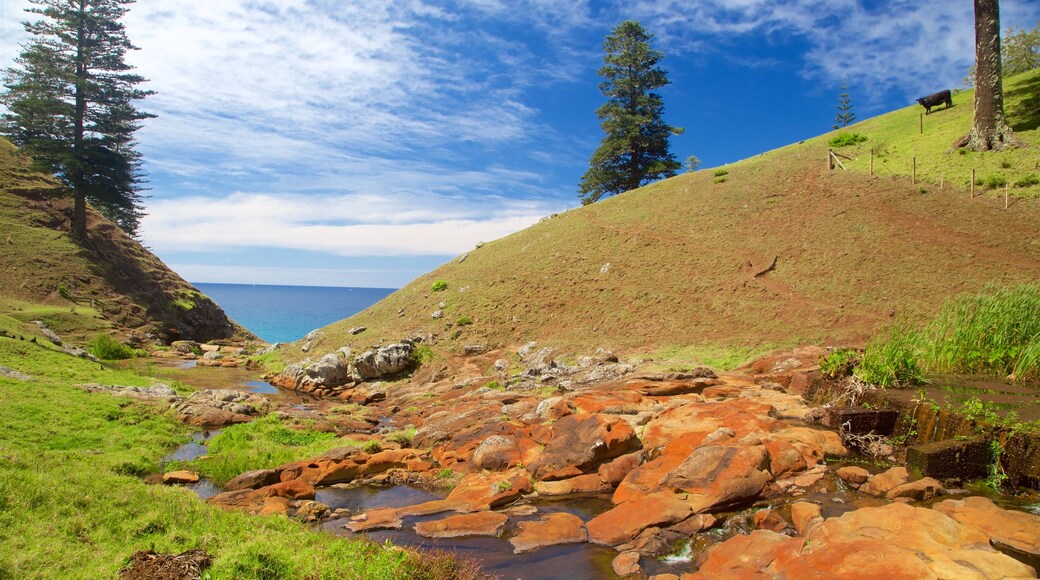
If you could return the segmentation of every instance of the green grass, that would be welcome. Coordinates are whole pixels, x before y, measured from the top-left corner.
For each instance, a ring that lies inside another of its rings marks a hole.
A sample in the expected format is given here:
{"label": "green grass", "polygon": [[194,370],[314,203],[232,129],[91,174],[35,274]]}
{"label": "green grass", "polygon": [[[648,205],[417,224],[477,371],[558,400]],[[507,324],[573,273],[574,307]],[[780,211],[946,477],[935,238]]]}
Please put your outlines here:
{"label": "green grass", "polygon": [[[923,118],[923,133],[921,129],[923,109],[917,104],[851,125],[846,129],[866,138],[864,142],[843,148],[843,154],[852,156],[853,160],[843,162],[850,171],[869,171],[871,148],[875,153],[874,162],[875,174],[881,176],[911,176],[915,156],[918,180],[935,185],[955,186],[964,189],[970,188],[973,168],[976,179],[989,188],[1003,191],[1004,183],[1012,183],[1011,195],[1026,197],[1040,197],[1040,180],[1034,182],[1027,177],[1037,171],[1035,149],[1040,143],[1040,96],[1040,68],[1004,80],[1005,109],[1009,124],[1026,146],[998,152],[978,152],[951,149],[952,144],[966,134],[972,123],[974,91],[963,91],[953,94],[954,108],[934,110]],[[808,142],[837,139],[843,134],[836,131]]]}
{"label": "green grass", "polygon": [[777,345],[737,346],[701,344],[697,345],[672,346],[659,349],[647,354],[654,360],[650,367],[660,370],[681,372],[691,370],[699,366],[706,366],[716,370],[727,371],[732,370],[760,356],[777,349]]}
{"label": "green grass", "polygon": [[131,358],[135,355],[134,350],[128,346],[117,341],[105,334],[98,334],[89,342],[89,351],[96,357],[102,360],[123,360]]}
{"label": "green grass", "polygon": [[308,459],[331,449],[346,446],[359,446],[360,442],[337,438],[334,434],[316,431],[305,427],[293,428],[287,425],[275,415],[269,415],[251,422],[227,427],[207,443],[208,455],[190,462],[187,466],[221,485],[229,480],[246,471],[258,469],[270,469],[286,463]]}
{"label": "green grass", "polygon": [[[79,382],[145,386],[151,381],[127,371],[119,371],[22,341],[0,338],[0,363],[35,377],[32,384],[0,378],[0,425],[4,434],[0,439],[0,578],[48,579],[53,578],[85,579],[114,578],[135,551],[153,549],[161,553],[177,553],[199,547],[215,557],[208,574],[215,579],[284,578],[413,578],[475,577],[472,564],[441,555],[429,556],[359,540],[348,540],[314,532],[284,517],[260,517],[214,509],[183,488],[144,485],[138,476],[157,471],[159,458],[187,440],[192,428],[176,422],[164,405],[152,406],[105,394],[89,394],[68,385]],[[284,431],[271,425],[269,440],[290,446],[321,437]]]}
{"label": "green grass", "polygon": [[1040,282],[1001,288],[991,287],[982,293],[961,295],[945,302],[939,313],[929,323],[916,328],[900,325],[893,327],[888,336],[876,339],[869,344],[857,374],[866,381],[885,386],[919,382],[924,373],[947,373],[1013,376],[1018,382],[1040,383]]}

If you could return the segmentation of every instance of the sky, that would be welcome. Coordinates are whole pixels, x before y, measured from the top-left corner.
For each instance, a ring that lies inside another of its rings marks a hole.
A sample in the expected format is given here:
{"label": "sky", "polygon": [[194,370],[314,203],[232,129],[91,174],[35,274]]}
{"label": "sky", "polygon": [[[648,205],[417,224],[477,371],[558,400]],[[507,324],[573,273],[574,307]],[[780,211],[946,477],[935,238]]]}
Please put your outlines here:
{"label": "sky", "polygon": [[[475,247],[532,225],[543,217],[579,206],[576,187],[603,135],[594,111],[606,100],[598,90],[603,40],[622,20],[636,19],[652,34],[672,83],[662,89],[666,122],[686,129],[670,143],[679,161],[695,154],[710,169],[831,130],[843,79],[859,120],[913,104],[917,97],[960,86],[974,55],[972,1],[947,2],[830,0],[222,0],[139,0],[122,20],[137,49],[126,58],[157,94],[137,103],[140,109],[155,114],[137,134],[149,182],[139,239],[188,281],[395,288]],[[28,0],[1,0],[0,5],[0,68],[10,67],[27,37],[21,26]],[[1040,1],[1004,0],[1001,4],[1002,27],[1033,28],[1040,19]]]}

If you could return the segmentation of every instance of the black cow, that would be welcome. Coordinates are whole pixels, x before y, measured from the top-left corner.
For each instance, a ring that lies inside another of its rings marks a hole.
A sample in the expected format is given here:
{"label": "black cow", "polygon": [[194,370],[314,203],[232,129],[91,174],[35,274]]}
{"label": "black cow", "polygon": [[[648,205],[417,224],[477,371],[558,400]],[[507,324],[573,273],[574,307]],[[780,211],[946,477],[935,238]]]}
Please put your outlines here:
{"label": "black cow", "polygon": [[950,90],[944,90],[931,95],[917,99],[917,102],[926,108],[926,114],[929,114],[932,107],[936,107],[945,102],[947,108],[952,107],[952,98]]}

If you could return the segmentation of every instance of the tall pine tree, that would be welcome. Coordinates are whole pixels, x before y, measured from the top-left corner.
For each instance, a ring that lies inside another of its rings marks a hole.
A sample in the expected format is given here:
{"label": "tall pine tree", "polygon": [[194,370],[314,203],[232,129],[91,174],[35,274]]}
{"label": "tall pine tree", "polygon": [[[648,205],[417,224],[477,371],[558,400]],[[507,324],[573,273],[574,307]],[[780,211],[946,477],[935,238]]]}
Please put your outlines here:
{"label": "tall pine tree", "polygon": [[606,135],[590,160],[590,166],[579,183],[579,196],[583,204],[593,203],[602,197],[624,192],[661,178],[674,176],[681,165],[669,150],[669,136],[683,133],[683,129],[666,124],[662,118],[664,110],[663,100],[656,90],[669,84],[666,72],[658,66],[665,54],[650,47],[652,36],[636,21],[625,21],[615,27],[604,43],[604,66],[596,72],[605,80],[598,86],[608,101],[596,111]]}
{"label": "tall pine tree", "polygon": [[835,124],[832,129],[838,129],[843,128],[855,121],[856,116],[852,111],[852,102],[847,87],[847,82],[843,80],[837,108],[838,112],[835,119]]}
{"label": "tall pine tree", "polygon": [[135,87],[145,81],[124,61],[127,51],[137,49],[129,42],[121,20],[134,0],[28,0],[35,6],[26,10],[41,17],[36,21],[23,24],[32,37],[16,61],[16,66],[5,70],[4,85],[8,90],[0,98],[9,111],[0,118],[2,131],[29,155],[40,169],[55,173],[72,191],[74,199],[72,226],[74,236],[81,241],[86,239],[86,204],[87,200],[131,235],[135,235],[142,212],[140,207],[142,178],[140,158],[133,135],[142,120],[154,116],[137,110],[133,102],[153,93]]}

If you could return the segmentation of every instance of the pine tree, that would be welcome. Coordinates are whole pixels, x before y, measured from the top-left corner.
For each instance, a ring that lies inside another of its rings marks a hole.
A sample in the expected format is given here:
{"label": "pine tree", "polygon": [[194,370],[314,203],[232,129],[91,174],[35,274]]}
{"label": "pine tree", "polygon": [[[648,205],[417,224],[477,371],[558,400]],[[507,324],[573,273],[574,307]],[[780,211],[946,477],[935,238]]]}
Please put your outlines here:
{"label": "pine tree", "polygon": [[132,73],[124,58],[127,50],[137,50],[129,41],[120,20],[134,0],[29,0],[34,6],[26,11],[40,16],[39,21],[23,23],[32,38],[15,62],[16,66],[5,70],[4,85],[8,90],[0,98],[9,111],[0,118],[0,130],[29,155],[40,169],[55,173],[72,191],[74,202],[72,228],[74,236],[81,241],[86,240],[86,204],[88,200],[100,211],[133,236],[136,232],[142,212],[140,207],[142,178],[140,158],[133,135],[142,120],[155,116],[137,110],[133,102],[154,93],[136,88],[145,78]]}
{"label": "pine tree", "polygon": [[664,57],[663,53],[650,47],[652,36],[636,21],[625,21],[615,27],[604,43],[604,66],[596,72],[605,80],[598,86],[608,101],[596,111],[606,136],[591,157],[589,168],[580,181],[579,194],[583,204],[593,203],[602,197],[624,192],[661,178],[674,176],[681,165],[669,150],[669,136],[683,133],[683,129],[666,124],[662,118],[664,109],[663,100],[656,90],[669,84],[666,72],[657,65]]}
{"label": "pine tree", "polygon": [[958,143],[976,151],[998,150],[1015,143],[1012,131],[1006,123],[1004,111],[1002,88],[1001,42],[998,0],[974,0],[976,65],[973,127],[968,135]]}
{"label": "pine tree", "polygon": [[847,82],[843,80],[837,108],[838,112],[835,119],[836,124],[832,128],[837,129],[843,128],[854,122],[856,116],[852,111],[852,102],[847,87]]}

